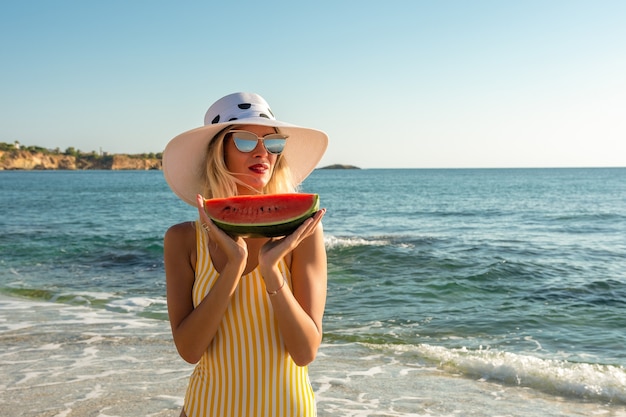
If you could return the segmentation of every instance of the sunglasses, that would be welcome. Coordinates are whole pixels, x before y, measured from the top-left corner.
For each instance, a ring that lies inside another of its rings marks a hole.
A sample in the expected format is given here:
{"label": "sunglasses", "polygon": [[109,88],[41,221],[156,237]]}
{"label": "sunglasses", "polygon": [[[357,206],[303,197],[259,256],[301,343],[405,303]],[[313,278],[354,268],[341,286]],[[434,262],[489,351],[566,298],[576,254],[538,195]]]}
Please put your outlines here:
{"label": "sunglasses", "polygon": [[257,147],[258,141],[262,141],[263,144],[268,153],[278,155],[282,153],[284,149],[288,135],[280,134],[270,134],[260,137],[251,132],[242,130],[231,130],[229,133],[231,134],[235,145],[238,150],[243,153],[248,153],[253,151]]}

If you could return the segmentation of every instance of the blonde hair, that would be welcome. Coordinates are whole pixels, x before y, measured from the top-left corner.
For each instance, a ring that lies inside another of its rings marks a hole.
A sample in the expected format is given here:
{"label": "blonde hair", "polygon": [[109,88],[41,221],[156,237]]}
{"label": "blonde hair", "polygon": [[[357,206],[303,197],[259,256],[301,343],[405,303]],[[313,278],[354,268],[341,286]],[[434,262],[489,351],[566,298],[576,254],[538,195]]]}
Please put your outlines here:
{"label": "blonde hair", "polygon": [[[224,147],[225,138],[232,126],[229,126],[217,134],[209,143],[205,159],[205,168],[203,178],[203,196],[206,198],[224,198],[237,195],[237,185],[242,185],[248,187],[244,182],[236,177],[233,173],[229,171],[226,165]],[[285,158],[282,154],[278,156],[271,179],[261,193],[266,194],[289,193],[298,191],[298,184],[295,183],[289,167]]]}

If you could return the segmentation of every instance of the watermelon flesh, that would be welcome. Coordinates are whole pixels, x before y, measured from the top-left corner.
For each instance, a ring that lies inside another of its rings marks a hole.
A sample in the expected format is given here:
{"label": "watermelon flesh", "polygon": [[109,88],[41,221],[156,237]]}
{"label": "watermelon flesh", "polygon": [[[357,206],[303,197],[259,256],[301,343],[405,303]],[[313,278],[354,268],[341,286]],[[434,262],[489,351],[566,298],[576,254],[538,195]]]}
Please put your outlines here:
{"label": "watermelon flesh", "polygon": [[255,237],[275,237],[288,235],[298,228],[305,220],[313,216],[319,210],[319,194],[296,193],[284,194],[256,195],[209,199],[205,200],[205,210],[209,218],[221,229],[232,236]]}

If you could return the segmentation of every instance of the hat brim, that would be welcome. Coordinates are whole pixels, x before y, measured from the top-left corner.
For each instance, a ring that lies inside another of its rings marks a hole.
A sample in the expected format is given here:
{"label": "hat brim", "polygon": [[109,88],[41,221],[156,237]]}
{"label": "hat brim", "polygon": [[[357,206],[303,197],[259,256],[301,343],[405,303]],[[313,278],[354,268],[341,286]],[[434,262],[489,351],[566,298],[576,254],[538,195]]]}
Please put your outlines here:
{"label": "hat brim", "polygon": [[207,125],[187,131],[173,138],[167,145],[163,153],[162,163],[165,180],[176,195],[190,205],[196,206],[196,195],[202,193],[202,180],[205,167],[208,145],[220,131],[230,126],[255,125],[274,127],[279,128],[281,132],[290,135],[281,157],[285,158],[295,181],[299,184],[314,170],[321,159],[328,145],[328,136],[323,131],[298,126],[274,120],[256,117],[245,119],[240,119],[222,123]]}

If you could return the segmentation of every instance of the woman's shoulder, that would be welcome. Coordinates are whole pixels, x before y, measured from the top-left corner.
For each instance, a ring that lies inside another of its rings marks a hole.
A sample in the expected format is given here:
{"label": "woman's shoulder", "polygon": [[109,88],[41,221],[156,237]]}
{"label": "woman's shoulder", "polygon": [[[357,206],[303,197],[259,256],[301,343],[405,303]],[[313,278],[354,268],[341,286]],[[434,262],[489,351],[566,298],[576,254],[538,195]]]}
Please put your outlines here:
{"label": "woman's shoulder", "polygon": [[195,239],[195,221],[188,221],[186,222],[178,223],[168,228],[165,234],[165,239],[171,241],[175,241],[180,242],[189,240],[191,238]]}
{"label": "woman's shoulder", "polygon": [[325,252],[325,245],[323,227],[321,223],[320,223],[312,234],[306,238],[294,249],[292,253],[295,258],[302,259],[308,259],[311,257],[317,257],[320,252]]}

